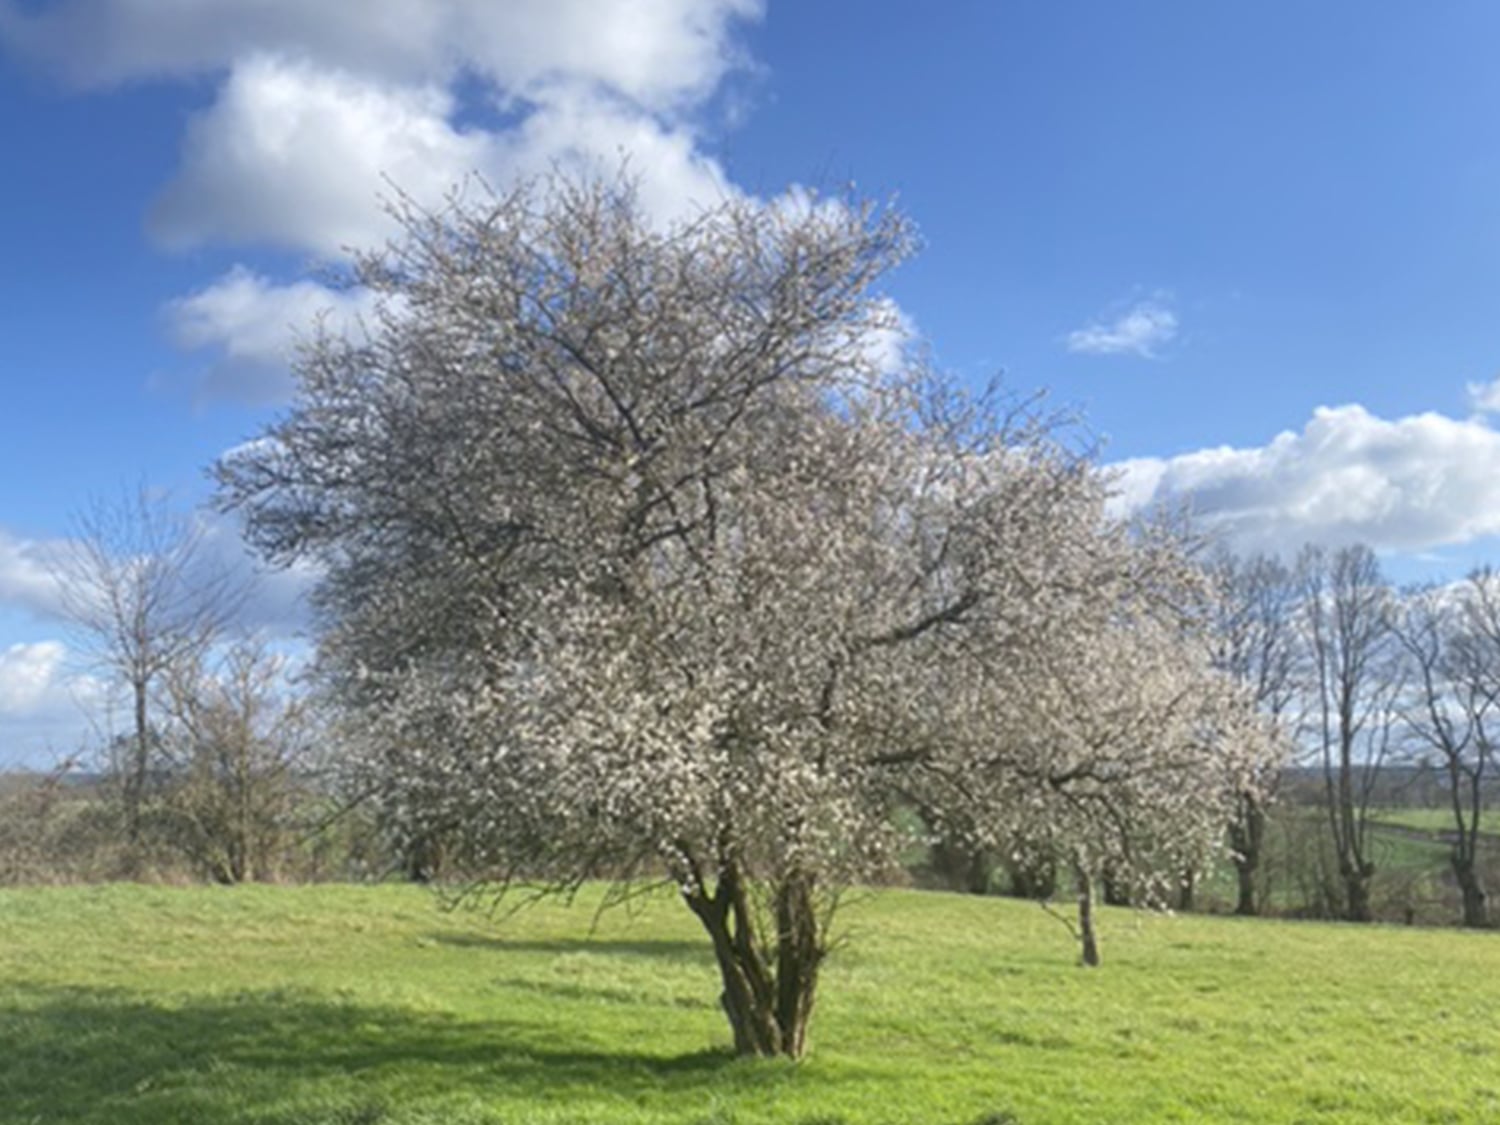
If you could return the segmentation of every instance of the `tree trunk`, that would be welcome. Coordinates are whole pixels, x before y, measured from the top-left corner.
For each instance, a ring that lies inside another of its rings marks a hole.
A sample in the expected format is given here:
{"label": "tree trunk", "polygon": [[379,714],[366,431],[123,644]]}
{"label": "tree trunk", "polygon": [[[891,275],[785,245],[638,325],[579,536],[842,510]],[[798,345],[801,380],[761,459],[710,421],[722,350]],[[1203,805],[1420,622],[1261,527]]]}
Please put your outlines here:
{"label": "tree trunk", "polygon": [[981,849],[973,849],[969,859],[966,882],[966,889],[969,894],[988,895],[992,880],[993,866],[987,854]]}
{"label": "tree trunk", "polygon": [[1452,867],[1462,895],[1462,925],[1469,928],[1487,928],[1489,924],[1487,913],[1487,896],[1480,881],[1472,856],[1451,856]]}
{"label": "tree trunk", "polygon": [[683,895],[711,938],[723,986],[721,1002],[733,1034],[736,1054],[744,1056],[800,1058],[805,1053],[807,1029],[814,1003],[819,968],[826,952],[820,937],[811,876],[790,875],[774,889],[776,942],[769,950],[760,941],[743,877],[732,864],[721,867],[713,895],[697,888]]}
{"label": "tree trunk", "polygon": [[805,1052],[807,1028],[814,1003],[818,973],[824,952],[819,939],[818,924],[811,877],[795,874],[784,881],[777,893],[777,1022],[781,1030],[783,1054],[799,1059]]}
{"label": "tree trunk", "polygon": [[1344,886],[1345,908],[1344,916],[1346,921],[1366,923],[1373,920],[1370,890],[1370,883],[1374,870],[1373,865],[1367,863],[1361,864],[1341,863],[1340,872]]}
{"label": "tree trunk", "polygon": [[1095,967],[1100,964],[1100,960],[1093,914],[1093,884],[1089,874],[1080,868],[1077,872],[1078,930],[1081,947],[1081,964],[1088,967]]}
{"label": "tree trunk", "polygon": [[1243,916],[1252,916],[1258,914],[1258,906],[1256,901],[1254,879],[1254,867],[1237,860],[1235,864],[1238,882],[1237,899],[1235,914]]}
{"label": "tree trunk", "polygon": [[1245,795],[1240,798],[1240,815],[1230,832],[1237,878],[1237,901],[1235,911],[1236,915],[1251,916],[1258,913],[1255,879],[1262,854],[1266,823],[1266,812],[1261,802],[1252,795]]}
{"label": "tree trunk", "polygon": [[1193,869],[1189,868],[1184,871],[1180,882],[1177,909],[1182,912],[1190,912],[1194,909],[1196,885],[1196,873]]}
{"label": "tree trunk", "polygon": [[123,793],[127,840],[133,845],[139,842],[141,831],[141,807],[148,777],[150,760],[150,738],[148,712],[147,684],[143,679],[132,683],[134,727],[131,758],[124,781]]}

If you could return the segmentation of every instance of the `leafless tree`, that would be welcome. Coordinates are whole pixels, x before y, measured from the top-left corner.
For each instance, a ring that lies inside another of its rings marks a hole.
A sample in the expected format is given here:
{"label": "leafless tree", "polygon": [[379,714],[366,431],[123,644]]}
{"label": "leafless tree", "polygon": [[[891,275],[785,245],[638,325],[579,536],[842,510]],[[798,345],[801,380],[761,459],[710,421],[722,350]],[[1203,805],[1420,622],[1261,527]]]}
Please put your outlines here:
{"label": "leafless tree", "polygon": [[[1298,679],[1297,586],[1294,572],[1276,557],[1262,554],[1242,558],[1224,550],[1211,560],[1207,572],[1215,595],[1212,628],[1214,664],[1243,685],[1258,710],[1267,717],[1276,736],[1289,743],[1300,725]],[[1234,816],[1229,825],[1231,856],[1237,875],[1236,914],[1251,915],[1258,911],[1257,872],[1263,859],[1269,804],[1274,798],[1284,758],[1269,754],[1260,760],[1250,784],[1237,796]]]}
{"label": "leafless tree", "polygon": [[317,731],[307,698],[295,692],[287,677],[286,659],[257,638],[240,638],[191,662],[178,662],[167,672],[165,698],[170,724],[162,740],[170,775],[166,804],[174,825],[174,841],[209,877],[222,884],[274,878],[296,836],[299,804],[311,780],[313,741]]}
{"label": "leafless tree", "polygon": [[[404,239],[357,262],[357,279],[385,299],[381,318],[360,336],[316,339],[299,366],[299,397],[287,417],[219,467],[225,503],[244,512],[250,537],[272,559],[314,558],[323,568],[319,676],[342,710],[356,765],[408,840],[443,839],[446,862],[478,878],[535,880],[554,890],[665,869],[713,944],[737,1051],[801,1056],[840,888],[892,866],[902,846],[893,810],[919,769],[944,778],[1006,773],[999,735],[1036,699],[1034,678],[1065,663],[1046,654],[1108,630],[1175,555],[1140,544],[1104,514],[1109,483],[1024,402],[962,393],[890,345],[900,319],[876,286],[912,244],[904,218],[852,200],[728,201],[667,229],[646,218],[629,182],[547,182],[499,196],[473,192],[438,214],[403,206]],[[1034,739],[1013,774],[1045,786]],[[976,794],[1018,794],[987,782]]]}
{"label": "leafless tree", "polygon": [[1487,896],[1477,866],[1486,772],[1496,757],[1496,725],[1500,720],[1500,582],[1491,571],[1481,569],[1457,587],[1430,587],[1409,591],[1401,600],[1395,627],[1410,669],[1411,692],[1402,712],[1408,730],[1422,752],[1435,755],[1445,777],[1454,822],[1450,861],[1462,898],[1462,923],[1468,927],[1488,926]]}
{"label": "leafless tree", "polygon": [[1344,916],[1350,921],[1371,921],[1370,884],[1376,869],[1369,826],[1370,803],[1393,744],[1401,684],[1401,666],[1393,627],[1393,597],[1372,551],[1361,544],[1329,552],[1312,546],[1304,550],[1298,562],[1304,642],[1316,752],[1324,777],[1324,809],[1337,858],[1344,895]]}
{"label": "leafless tree", "polygon": [[75,517],[71,536],[53,553],[51,563],[65,614],[73,626],[77,645],[115,688],[123,689],[129,700],[130,724],[123,760],[113,763],[121,789],[125,833],[131,845],[140,841],[143,805],[158,755],[160,722],[158,691],[173,669],[200,659],[241,606],[245,591],[230,569],[211,555],[201,522],[174,509],[167,500],[142,485],[112,501],[96,500]]}

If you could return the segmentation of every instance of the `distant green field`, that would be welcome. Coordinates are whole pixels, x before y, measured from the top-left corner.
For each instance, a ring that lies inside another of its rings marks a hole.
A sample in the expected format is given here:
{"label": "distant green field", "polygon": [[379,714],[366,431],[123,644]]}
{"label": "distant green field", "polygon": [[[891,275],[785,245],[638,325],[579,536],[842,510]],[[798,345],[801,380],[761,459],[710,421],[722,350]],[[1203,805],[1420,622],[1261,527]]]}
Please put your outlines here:
{"label": "distant green field", "polygon": [[442,914],[427,893],[410,887],[168,888],[116,887],[0,891],[0,1122],[335,1124],[547,1122],[824,1125],[893,1122],[945,1125],[1140,1122],[1495,1122],[1500,1113],[1500,935],[1103,912],[1104,967],[1078,969],[1066,931],[1032,903],[915,892],[872,893],[846,911],[848,943],[828,966],[810,1059],[800,1065],[729,1058],[713,966],[687,912],[668,898],[605,916],[591,934],[589,903],[533,909],[496,926],[473,914]]}
{"label": "distant green field", "polygon": [[[1435,833],[1455,831],[1455,820],[1452,810],[1447,808],[1426,808],[1393,807],[1371,809],[1370,819],[1375,822]],[[1492,834],[1500,833],[1500,817],[1486,812],[1481,819],[1480,832]]]}

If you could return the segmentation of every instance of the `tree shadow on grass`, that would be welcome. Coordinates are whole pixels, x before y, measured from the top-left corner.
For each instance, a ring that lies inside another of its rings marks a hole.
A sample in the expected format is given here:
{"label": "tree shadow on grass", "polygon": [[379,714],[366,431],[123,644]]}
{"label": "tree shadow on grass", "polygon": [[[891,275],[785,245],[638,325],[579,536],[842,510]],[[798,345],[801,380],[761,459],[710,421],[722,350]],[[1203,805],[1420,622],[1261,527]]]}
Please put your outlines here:
{"label": "tree shadow on grass", "polygon": [[432,1013],[332,1001],[322,997],[279,991],[153,1003],[128,993],[99,989],[22,986],[0,992],[0,1120],[7,1122],[103,1122],[138,1125],[178,1122],[378,1122],[386,1118],[381,1091],[396,1091],[402,1104],[464,1093],[482,1103],[493,1098],[507,1106],[564,1106],[572,1096],[635,1098],[686,1096],[734,1070],[735,1062],[726,1050],[665,1057],[630,1049],[606,1050],[571,1047],[551,1028],[516,1020],[467,1021]]}

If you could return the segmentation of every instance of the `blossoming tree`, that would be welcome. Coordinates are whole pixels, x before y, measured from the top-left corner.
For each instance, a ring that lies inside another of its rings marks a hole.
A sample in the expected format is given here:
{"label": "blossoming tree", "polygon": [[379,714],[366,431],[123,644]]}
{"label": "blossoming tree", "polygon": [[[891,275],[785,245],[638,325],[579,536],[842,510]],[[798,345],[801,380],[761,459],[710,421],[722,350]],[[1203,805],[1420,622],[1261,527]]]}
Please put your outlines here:
{"label": "blossoming tree", "polygon": [[1003,771],[994,737],[1037,692],[1033,678],[1136,599],[1151,598],[1180,559],[1134,541],[1103,514],[1108,483],[1025,404],[958,392],[893,343],[901,325],[878,283],[910,250],[913,235],[899,214],[843,200],[722,201],[689,221],[663,224],[644,214],[629,183],[551,181],[502,194],[470,193],[436,214],[402,206],[403,239],[358,260],[357,280],[384,298],[380,318],[359,336],[317,335],[302,354],[298,400],[282,421],[219,466],[224,502],[245,512],[249,536],[272,559],[312,559],[322,566],[320,675],[346,713],[359,764],[393,823],[412,840],[442,840],[448,862],[471,876],[570,888],[587,878],[666,872],[710,938],[722,980],[722,1002],[740,1053],[801,1055],[838,889],[892,867],[902,842],[893,812],[919,778]]}

